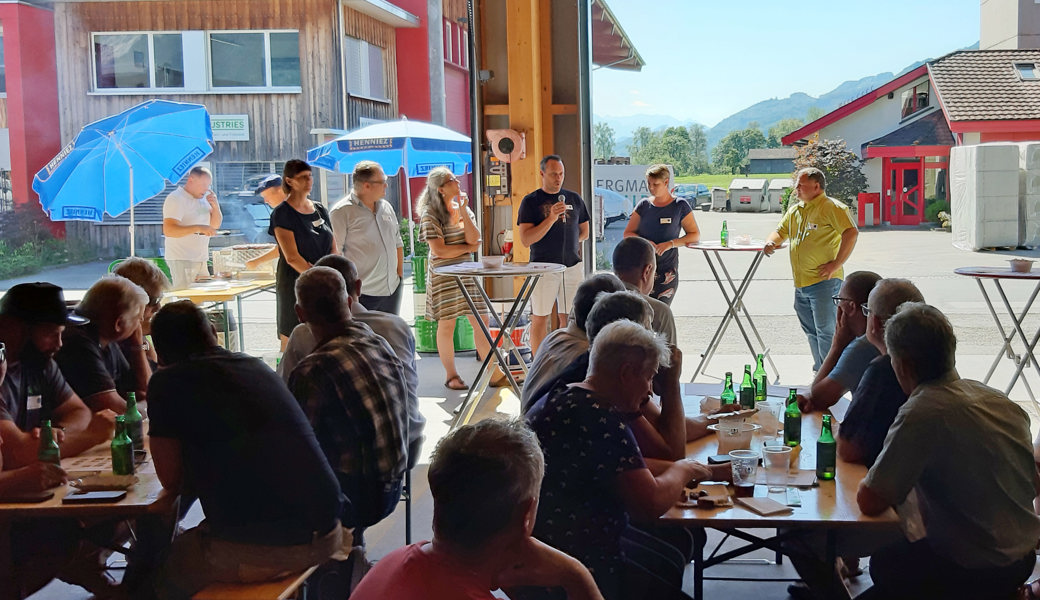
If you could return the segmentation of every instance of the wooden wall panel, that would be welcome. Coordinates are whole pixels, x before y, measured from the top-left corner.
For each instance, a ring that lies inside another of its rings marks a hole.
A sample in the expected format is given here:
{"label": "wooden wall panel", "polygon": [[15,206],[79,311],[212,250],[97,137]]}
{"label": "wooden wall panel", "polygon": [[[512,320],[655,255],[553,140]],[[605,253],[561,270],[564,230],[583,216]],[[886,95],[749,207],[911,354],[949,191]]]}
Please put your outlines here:
{"label": "wooden wall panel", "polygon": [[0,98],[0,128],[8,128],[7,97],[2,97],[4,98]]}
{"label": "wooden wall panel", "polygon": [[91,95],[91,72],[93,56],[90,33],[100,31],[162,31],[236,29],[298,29],[300,34],[301,94],[166,94],[154,96],[171,100],[205,104],[212,114],[248,114],[250,118],[250,142],[217,142],[211,160],[222,161],[284,160],[305,155],[306,150],[316,144],[311,128],[343,128],[339,58],[340,47],[334,0],[169,0],[162,2],[92,2],[55,4],[55,20],[62,140],[67,143],[86,123],[111,115],[152,97],[148,95]]}
{"label": "wooden wall panel", "polygon": [[468,5],[467,0],[443,0],[442,5],[442,10],[444,18],[454,22],[461,22],[464,29],[469,28],[464,24],[468,18]]}

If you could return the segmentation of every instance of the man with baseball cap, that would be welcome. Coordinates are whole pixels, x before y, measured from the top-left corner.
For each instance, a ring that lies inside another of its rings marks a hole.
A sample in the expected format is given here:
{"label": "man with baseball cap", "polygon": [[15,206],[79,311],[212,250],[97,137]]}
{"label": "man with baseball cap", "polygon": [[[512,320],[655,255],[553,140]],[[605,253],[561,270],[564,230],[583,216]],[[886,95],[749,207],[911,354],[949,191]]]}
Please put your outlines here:
{"label": "man with baseball cap", "polygon": [[[281,176],[272,174],[261,181],[254,193],[261,197],[266,205],[272,210],[281,204],[286,198],[286,194],[283,189]],[[247,269],[252,270],[269,261],[277,259],[280,254],[276,243],[273,248],[264,254],[256,258],[246,261],[245,265]]]}
{"label": "man with baseball cap", "polygon": [[0,386],[0,434],[4,468],[19,468],[36,460],[38,444],[36,431],[44,419],[64,428],[64,436],[59,442],[62,457],[74,456],[112,437],[115,413],[106,409],[93,414],[66,382],[53,358],[61,347],[61,335],[66,325],[80,325],[88,321],[67,308],[61,288],[52,284],[36,282],[15,285],[0,300],[0,342],[5,343],[8,367],[6,378]]}

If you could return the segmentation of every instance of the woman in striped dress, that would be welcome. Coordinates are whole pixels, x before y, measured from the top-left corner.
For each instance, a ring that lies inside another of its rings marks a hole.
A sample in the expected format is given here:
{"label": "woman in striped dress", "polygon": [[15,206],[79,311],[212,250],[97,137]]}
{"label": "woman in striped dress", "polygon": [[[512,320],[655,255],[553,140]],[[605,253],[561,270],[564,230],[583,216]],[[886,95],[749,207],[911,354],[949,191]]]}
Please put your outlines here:
{"label": "woman in striped dress", "polygon": [[[432,268],[468,261],[479,248],[480,238],[473,212],[468,208],[466,196],[460,192],[459,181],[447,167],[437,167],[429,173],[425,188],[419,199],[418,206],[421,215],[420,238],[428,243],[430,247],[426,311],[426,319],[438,322],[437,335],[438,354],[446,373],[445,388],[463,391],[469,387],[456,371],[454,357],[454,333],[457,316],[467,316],[474,330],[478,356],[483,357],[489,350],[489,344],[484,335],[480,334],[480,327],[470,310],[454,278],[433,274]],[[483,308],[484,304],[473,280],[467,277],[468,290],[478,308]]]}

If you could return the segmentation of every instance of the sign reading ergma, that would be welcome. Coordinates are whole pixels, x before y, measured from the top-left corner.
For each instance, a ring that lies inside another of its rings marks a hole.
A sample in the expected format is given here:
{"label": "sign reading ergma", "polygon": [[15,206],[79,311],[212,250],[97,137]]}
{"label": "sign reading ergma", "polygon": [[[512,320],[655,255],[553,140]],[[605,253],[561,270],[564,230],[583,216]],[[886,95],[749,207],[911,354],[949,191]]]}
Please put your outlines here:
{"label": "sign reading ergma", "polygon": [[[601,188],[616,192],[631,200],[634,207],[642,199],[650,196],[645,175],[648,165],[593,165],[593,171],[594,187]],[[674,176],[671,181],[674,187]]]}
{"label": "sign reading ergma", "polygon": [[249,116],[246,114],[238,114],[236,115],[211,115],[211,126],[214,141],[249,141]]}

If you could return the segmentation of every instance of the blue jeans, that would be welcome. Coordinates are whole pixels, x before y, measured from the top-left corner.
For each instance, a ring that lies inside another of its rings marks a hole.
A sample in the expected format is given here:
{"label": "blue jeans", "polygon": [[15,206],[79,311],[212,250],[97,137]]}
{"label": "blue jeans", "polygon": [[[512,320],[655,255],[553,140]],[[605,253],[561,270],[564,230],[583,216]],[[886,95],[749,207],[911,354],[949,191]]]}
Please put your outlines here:
{"label": "blue jeans", "polygon": [[818,371],[830,349],[836,325],[836,308],[831,297],[837,295],[842,284],[842,279],[834,278],[808,286],[795,289],[794,308],[803,331],[807,336],[814,363],[813,372]]}

